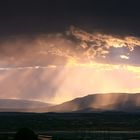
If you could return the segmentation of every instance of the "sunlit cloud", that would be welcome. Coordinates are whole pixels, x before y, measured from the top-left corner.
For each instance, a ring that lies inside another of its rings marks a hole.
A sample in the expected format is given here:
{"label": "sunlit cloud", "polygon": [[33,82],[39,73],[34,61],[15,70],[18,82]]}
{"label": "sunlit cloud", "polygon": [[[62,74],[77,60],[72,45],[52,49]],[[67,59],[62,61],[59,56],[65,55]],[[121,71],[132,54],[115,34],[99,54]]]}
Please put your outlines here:
{"label": "sunlit cloud", "polygon": [[129,59],[129,57],[125,55],[120,55],[120,58],[125,59]]}
{"label": "sunlit cloud", "polygon": [[29,69],[50,69],[48,68],[53,69],[57,68],[56,67],[56,65],[50,65],[46,66],[32,66],[28,67],[30,66],[26,67],[2,67],[1,66],[0,71],[4,71],[17,70],[22,70],[26,69],[24,70]]}
{"label": "sunlit cloud", "polygon": [[[91,59],[92,59],[98,56],[102,57],[106,57],[106,55],[110,53],[110,49],[113,48],[125,48],[129,50],[130,52],[134,51],[135,47],[139,47],[140,45],[140,38],[131,36],[127,36],[123,37],[113,35],[109,35],[101,33],[89,33],[85,31],[80,29],[73,26],[69,29],[71,30],[67,33],[70,35],[73,35],[79,42],[79,46],[85,50],[84,54]],[[123,58],[124,59],[128,58],[130,56],[126,56],[129,55],[127,52],[127,55],[125,54],[121,54],[121,55]]]}

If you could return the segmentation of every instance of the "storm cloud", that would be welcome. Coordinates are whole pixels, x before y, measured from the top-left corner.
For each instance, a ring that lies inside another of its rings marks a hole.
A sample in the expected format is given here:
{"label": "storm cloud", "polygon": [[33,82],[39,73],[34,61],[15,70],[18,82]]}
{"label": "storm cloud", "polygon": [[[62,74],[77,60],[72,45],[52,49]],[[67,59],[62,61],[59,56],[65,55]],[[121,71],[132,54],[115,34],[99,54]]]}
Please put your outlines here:
{"label": "storm cloud", "polygon": [[0,67],[24,67],[37,66],[60,65],[64,65],[70,61],[84,62],[101,61],[107,63],[116,63],[129,64],[133,65],[138,64],[138,59],[139,55],[137,53],[139,49],[140,44],[140,40],[138,37],[130,36],[119,36],[106,34],[97,32],[89,33],[83,30],[73,26],[71,26],[70,29],[65,32],[61,33],[57,33],[29,36],[18,36],[8,37],[4,39],[1,39],[0,44]]}

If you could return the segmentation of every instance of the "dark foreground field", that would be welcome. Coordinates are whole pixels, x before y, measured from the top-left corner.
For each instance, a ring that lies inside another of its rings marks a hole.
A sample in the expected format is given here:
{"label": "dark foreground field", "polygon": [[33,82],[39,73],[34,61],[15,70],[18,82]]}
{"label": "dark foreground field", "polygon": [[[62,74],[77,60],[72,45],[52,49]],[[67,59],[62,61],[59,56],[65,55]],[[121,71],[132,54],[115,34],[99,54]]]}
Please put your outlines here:
{"label": "dark foreground field", "polygon": [[0,113],[0,140],[4,139],[6,140],[8,136],[12,138],[15,132],[19,129],[25,127],[31,128],[33,130],[38,134],[48,135],[53,136],[54,140],[58,139],[61,140],[84,140],[82,139],[91,140],[95,139],[99,140],[108,139],[112,140],[127,139],[140,139],[140,114],[138,113],[132,114],[132,113],[110,112],[106,112],[102,113],[50,113]]}
{"label": "dark foreground field", "polygon": [[[111,132],[113,131],[97,131],[99,132],[95,131],[90,132],[88,131],[74,131],[76,132],[72,131],[53,131],[51,132],[37,133],[39,137],[40,137],[40,140],[140,140],[140,132],[132,132],[122,131],[124,132],[117,131]],[[13,139],[15,135],[15,133],[1,133],[0,136],[0,140],[13,140]],[[41,139],[42,138],[44,138],[41,136],[47,136],[51,138],[45,139]]]}

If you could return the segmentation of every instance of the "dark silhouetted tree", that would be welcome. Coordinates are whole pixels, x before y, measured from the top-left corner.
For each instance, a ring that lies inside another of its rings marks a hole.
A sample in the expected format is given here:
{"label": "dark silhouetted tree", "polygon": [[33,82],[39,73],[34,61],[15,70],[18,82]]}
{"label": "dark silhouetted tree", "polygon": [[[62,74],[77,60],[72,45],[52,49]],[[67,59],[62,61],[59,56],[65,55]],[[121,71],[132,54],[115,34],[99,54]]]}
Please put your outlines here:
{"label": "dark silhouetted tree", "polygon": [[38,140],[38,138],[36,134],[31,130],[27,128],[23,128],[19,130],[16,134],[14,140]]}

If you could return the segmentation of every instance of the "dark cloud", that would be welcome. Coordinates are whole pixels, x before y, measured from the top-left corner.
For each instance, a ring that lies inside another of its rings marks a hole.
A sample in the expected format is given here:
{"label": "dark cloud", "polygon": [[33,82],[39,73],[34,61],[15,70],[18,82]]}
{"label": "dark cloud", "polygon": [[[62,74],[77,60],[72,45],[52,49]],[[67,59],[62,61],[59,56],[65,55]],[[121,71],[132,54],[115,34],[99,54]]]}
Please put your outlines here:
{"label": "dark cloud", "polygon": [[40,1],[20,2],[18,1],[14,2],[6,1],[2,1],[0,5],[0,37],[11,35],[28,34],[33,34],[59,32],[65,31],[65,29],[71,25],[81,26],[90,30],[92,29],[96,30],[100,30],[111,33],[126,34],[140,35],[139,27],[140,21],[139,15],[140,17],[139,0],[130,1],[132,0],[109,0],[105,1],[99,0],[79,0],[75,1],[71,0],[67,1],[63,0],[57,0],[59,1],[51,0],[53,1],[46,0],[48,1]]}

